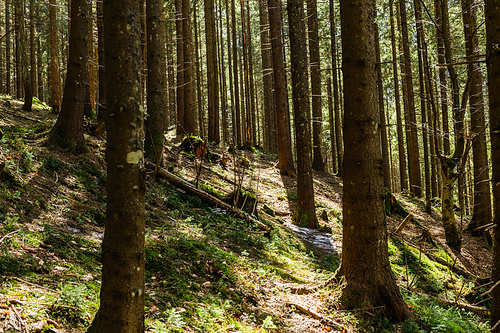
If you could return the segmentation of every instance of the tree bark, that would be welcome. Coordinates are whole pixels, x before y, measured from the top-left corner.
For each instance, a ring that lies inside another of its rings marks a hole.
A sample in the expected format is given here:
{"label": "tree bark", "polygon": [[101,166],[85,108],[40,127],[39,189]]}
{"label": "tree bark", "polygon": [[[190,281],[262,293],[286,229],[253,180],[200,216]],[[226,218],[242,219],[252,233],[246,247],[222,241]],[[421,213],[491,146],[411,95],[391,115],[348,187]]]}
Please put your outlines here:
{"label": "tree bark", "polygon": [[60,71],[59,55],[58,36],[57,13],[57,5],[56,0],[49,0],[49,30],[50,52],[50,69],[51,95],[49,104],[52,108],[52,112],[57,113],[59,112],[61,106],[62,94],[61,78]]}
{"label": "tree bark", "polygon": [[238,76],[239,72],[238,67],[238,55],[236,23],[236,19],[235,0],[231,0],[231,12],[232,40],[233,76],[234,96],[234,100],[232,100],[233,109],[233,136],[234,144],[238,145],[242,144],[242,132],[240,118],[241,109],[240,108],[240,85]]}
{"label": "tree bark", "polygon": [[183,48],[183,58],[184,80],[184,129],[186,134],[198,134],[198,125],[195,108],[194,109],[193,78],[193,66],[194,62],[193,55],[193,41],[190,0],[182,0]]}
{"label": "tree bark", "polygon": [[161,46],[160,32],[161,26],[161,17],[163,14],[163,3],[159,0],[146,0],[146,19],[147,41],[147,66],[148,70],[147,85],[147,112],[145,140],[145,155],[155,161],[156,164],[161,166],[163,162],[163,150],[165,123],[165,115],[163,102],[162,83],[163,76],[161,72]]}
{"label": "tree bark", "polygon": [[103,5],[105,33],[107,80],[107,108],[108,112],[107,129],[107,201],[105,233],[102,246],[102,282],[100,302],[100,308],[88,332],[130,333],[144,332],[144,303],[145,285],[144,279],[145,259],[144,243],[145,239],[145,173],[143,155],[143,144],[144,136],[140,84],[140,9],[138,0],[124,0],[120,1],[105,1]]}
{"label": "tree bark", "polygon": [[[491,145],[492,173],[493,197],[493,222],[495,226],[494,231],[494,249],[492,279],[496,284],[500,279],[500,173],[500,95],[497,88],[500,87],[500,31],[499,27],[500,17],[500,0],[485,0],[486,51],[488,87],[489,97],[489,110]],[[500,332],[500,292],[500,288],[496,287],[492,294],[493,299],[491,307],[492,311],[491,324],[495,329],[491,333],[496,333]]]}
{"label": "tree bark", "polygon": [[98,102],[97,113],[99,121],[104,121],[106,118],[106,88],[105,63],[104,40],[104,35],[103,12],[103,6],[102,1],[97,1],[97,17],[98,43],[98,65],[99,63],[98,78],[99,81],[98,86]]}
{"label": "tree bark", "polygon": [[36,53],[35,36],[35,16],[36,18],[35,9],[35,0],[30,0],[29,9],[30,7],[30,68],[31,78],[30,87],[32,88],[32,92],[36,93],[37,81]]}
{"label": "tree bark", "polygon": [[375,51],[375,25],[376,9],[375,0],[362,1],[364,2],[341,1],[342,50],[344,81],[344,140],[346,147],[354,147],[345,151],[343,223],[343,251],[341,267],[345,277],[341,299],[342,307],[348,309],[384,305],[398,322],[414,317],[403,300],[390,267],[387,245],[387,235],[383,202],[383,179],[381,161],[379,113],[377,107],[376,60]]}
{"label": "tree bark", "polygon": [[276,125],[278,144],[278,167],[281,173],[291,176],[295,176],[295,168],[293,162],[289,111],[288,106],[288,96],[286,88],[286,83],[283,51],[282,34],[281,36],[282,27],[281,4],[280,0],[268,0],[268,6],[271,44],[272,52],[273,77],[274,81],[274,95],[276,115]]}
{"label": "tree bark", "polygon": [[177,109],[176,116],[176,133],[181,136],[185,134],[184,127],[184,111],[185,113],[184,88],[185,83],[184,76],[184,58],[183,51],[184,53],[183,42],[184,36],[183,32],[182,13],[182,0],[175,0],[175,14],[176,36],[176,53],[177,61],[176,74],[177,78],[176,87],[176,105]]}
{"label": "tree bark", "polygon": [[422,196],[422,188],[420,168],[420,163],[417,127],[415,107],[411,60],[411,56],[409,47],[407,18],[406,9],[406,2],[403,0],[399,0],[401,21],[401,28],[403,52],[405,72],[405,76],[408,116],[410,133],[409,138],[409,152],[408,150],[410,169],[410,190],[415,196],[420,197]]}
{"label": "tree bark", "polygon": [[292,83],[292,94],[294,117],[294,121],[296,132],[297,162],[297,210],[295,214],[295,221],[297,225],[312,228],[316,228],[318,223],[315,208],[313,182],[311,150],[311,129],[309,99],[308,84],[307,57],[307,50],[305,36],[304,9],[302,0],[288,0],[287,7],[289,25],[294,28],[289,30],[290,38],[290,51]]}
{"label": "tree bark", "polygon": [[401,113],[400,94],[399,85],[397,53],[396,50],[396,38],[394,22],[394,17],[393,0],[390,0],[389,4],[390,10],[391,38],[392,54],[393,76],[395,102],[395,106],[397,126],[397,132],[399,163],[399,168],[400,192],[408,188],[408,182],[406,166],[406,154],[404,144],[404,138],[403,125]]}
{"label": "tree bark", "polygon": [[208,103],[207,114],[208,112],[208,141],[219,142],[220,138],[218,134],[219,124],[218,118],[219,110],[219,99],[218,76],[216,50],[217,52],[217,38],[215,26],[215,19],[214,0],[204,0],[205,12],[206,45],[207,67]]}
{"label": "tree bark", "polygon": [[320,171],[324,170],[325,166],[325,162],[323,158],[322,149],[322,137],[323,127],[322,122],[321,83],[321,70],[319,44],[318,21],[317,0],[307,0],[307,17],[309,52],[309,64],[311,76],[312,110],[313,151],[313,160],[312,165],[313,169]]}
{"label": "tree bark", "polygon": [[11,38],[10,29],[11,31],[10,24],[10,0],[6,0],[5,3],[5,37],[6,41],[5,42],[6,54],[5,58],[6,68],[6,87],[5,91],[7,95],[11,95]]}
{"label": "tree bark", "polygon": [[55,124],[51,131],[49,139],[57,145],[64,147],[76,152],[83,152],[85,149],[85,144],[83,123],[84,109],[89,88],[88,75],[88,5],[86,0],[72,0],[71,13],[71,27],[69,43],[69,51],[67,75],[63,99],[61,107],[61,111]]}
{"label": "tree bark", "polygon": [[462,0],[462,11],[464,26],[464,32],[466,44],[466,55],[469,62],[468,66],[469,94],[469,101],[472,137],[473,169],[473,176],[474,190],[473,201],[474,205],[471,225],[471,229],[491,223],[491,197],[489,179],[489,173],[488,156],[486,142],[486,130],[484,104],[483,91],[482,93],[483,85],[480,64],[476,62],[479,51],[478,37],[476,33],[476,7],[471,0]]}

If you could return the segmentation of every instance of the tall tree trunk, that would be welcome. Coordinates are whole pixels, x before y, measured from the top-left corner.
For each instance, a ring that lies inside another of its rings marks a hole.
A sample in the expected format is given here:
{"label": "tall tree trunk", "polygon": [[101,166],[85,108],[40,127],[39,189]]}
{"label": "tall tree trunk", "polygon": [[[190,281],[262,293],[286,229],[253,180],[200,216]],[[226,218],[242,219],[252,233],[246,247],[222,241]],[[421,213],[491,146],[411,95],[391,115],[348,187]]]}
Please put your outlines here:
{"label": "tall tree trunk", "polygon": [[233,136],[234,144],[238,145],[242,144],[242,131],[240,119],[240,89],[238,75],[239,72],[238,67],[238,46],[236,26],[236,19],[235,0],[231,0],[231,15],[232,37],[233,77],[234,95],[235,99],[232,102],[234,110],[233,113]]}
{"label": "tall tree trunk", "polygon": [[403,301],[390,266],[387,245],[387,234],[382,197],[383,191],[383,179],[381,161],[379,112],[377,106],[376,62],[375,51],[375,23],[376,11],[375,0],[359,2],[341,1],[342,51],[343,59],[345,115],[344,124],[344,140],[346,147],[352,147],[345,152],[344,191],[343,251],[341,271],[345,276],[341,299],[342,307],[347,309],[383,305],[392,313],[394,319],[400,321],[413,317],[408,307]]}
{"label": "tall tree trunk", "polygon": [[163,151],[165,123],[165,116],[162,91],[162,80],[163,76],[161,72],[161,45],[160,33],[161,25],[161,17],[163,14],[163,3],[159,0],[146,0],[146,18],[147,48],[147,66],[148,70],[147,87],[147,111],[148,117],[146,121],[145,146],[145,155],[155,161],[156,165],[163,165]]}
{"label": "tall tree trunk", "polygon": [[[465,105],[461,105],[458,78],[452,63],[450,30],[447,9],[447,0],[443,0],[441,6],[443,39],[445,47],[445,57],[451,82],[453,101],[452,107],[453,113],[453,119],[455,126],[455,151],[450,155],[444,155],[439,152],[437,154],[441,164],[441,172],[443,180],[442,201],[442,220],[445,231],[446,240],[448,245],[459,252],[461,248],[461,234],[456,224],[454,210],[454,202],[453,198],[454,184],[457,179],[465,167],[463,157],[467,152],[465,148],[464,127],[463,123],[465,110]],[[465,97],[468,89],[467,86],[463,96]]]}
{"label": "tall tree trunk", "polygon": [[[445,58],[445,48],[443,38],[443,25],[442,6],[443,0],[434,0],[436,27],[436,33],[438,57],[438,64],[443,66],[439,66],[439,79],[442,123],[443,151],[444,155],[450,155],[450,141],[449,139],[450,135],[448,115],[448,99],[447,95],[448,87],[448,83],[446,77],[446,69],[444,65],[446,61]],[[447,1],[444,1],[446,11],[445,15],[448,16]]]}
{"label": "tall tree trunk", "polygon": [[249,83],[249,91],[250,113],[249,117],[250,123],[251,145],[253,146],[257,145],[258,140],[257,131],[257,109],[255,99],[255,84],[254,79],[253,56],[253,48],[251,28],[250,13],[250,1],[246,1],[246,16],[247,42],[247,49]]}
{"label": "tall tree trunk", "polygon": [[337,153],[336,145],[335,144],[336,140],[335,133],[335,121],[333,101],[332,95],[333,95],[332,85],[330,75],[327,78],[327,88],[328,104],[329,118],[330,140],[331,144],[332,166],[332,173],[335,174],[338,172]]}
{"label": "tall tree trunk", "polygon": [[193,81],[193,66],[194,62],[193,55],[193,41],[190,0],[182,0],[183,48],[184,88],[184,129],[187,134],[198,134],[198,125],[196,113],[194,106]]}
{"label": "tall tree trunk", "polygon": [[416,22],[418,55],[419,77],[419,84],[420,104],[421,112],[422,134],[422,141],[424,157],[424,168],[426,212],[430,214],[431,212],[431,182],[428,139],[427,122],[427,98],[425,90],[424,72],[422,54],[423,44],[425,41],[425,36],[424,31],[421,5],[420,0],[414,0],[415,16]]}
{"label": "tall tree trunk", "polygon": [[[492,174],[491,182],[493,186],[493,222],[495,226],[494,231],[494,249],[492,279],[495,284],[500,280],[500,95],[497,88],[500,87],[500,31],[499,27],[500,17],[500,0],[485,0],[486,51],[488,87],[489,97],[489,112],[491,144]],[[500,288],[496,287],[493,292],[493,299],[491,307],[492,311],[491,319],[492,333],[500,333]]]}
{"label": "tall tree trunk", "polygon": [[313,169],[321,171],[325,169],[325,163],[322,152],[322,131],[323,133],[322,118],[321,91],[321,70],[319,44],[318,21],[317,0],[307,0],[307,17],[309,50],[311,78],[312,106],[312,120],[313,142],[313,160],[312,165]]}
{"label": "tall tree trunk", "polygon": [[140,89],[140,33],[139,0],[123,0],[121,1],[105,1],[103,5],[104,13],[107,79],[107,108],[109,116],[107,122],[107,196],[106,225],[102,248],[102,282],[100,302],[100,308],[88,332],[128,333],[137,332],[144,332],[144,305],[145,283],[144,278],[145,260],[144,239],[145,227],[145,173],[143,155],[144,126]]}
{"label": "tall tree trunk", "polygon": [[311,148],[311,129],[309,99],[307,61],[307,49],[305,37],[305,30],[303,0],[288,0],[287,7],[289,25],[294,28],[289,30],[292,83],[292,94],[294,117],[294,122],[296,130],[297,164],[297,210],[295,214],[295,221],[297,225],[312,228],[317,228],[317,218],[315,210],[312,167]]}
{"label": "tall tree trunk", "polygon": [[11,95],[11,38],[10,29],[11,31],[10,24],[10,6],[11,0],[5,0],[5,28],[6,30],[5,35],[6,43],[5,41],[6,47],[5,45],[6,53],[5,59],[6,65],[6,87],[5,91],[7,95]]}
{"label": "tall tree trunk", "polygon": [[99,82],[98,91],[98,104],[97,111],[99,121],[104,121],[107,115],[106,112],[106,83],[105,56],[104,35],[103,12],[103,6],[102,1],[97,1],[97,17],[98,43],[98,66],[99,64],[98,77]]}
{"label": "tall tree trunk", "polygon": [[35,34],[35,0],[30,0],[29,9],[30,7],[30,68],[31,78],[30,87],[32,88],[32,92],[36,95],[37,79],[36,55]]}
{"label": "tall tree trunk", "polygon": [[391,36],[392,55],[393,75],[395,101],[395,105],[397,128],[396,126],[397,131],[399,163],[400,192],[408,188],[408,181],[406,169],[406,154],[404,144],[404,138],[403,125],[401,113],[399,81],[397,61],[396,42],[396,38],[394,22],[394,17],[393,0],[390,0],[389,4],[390,10]]}
{"label": "tall tree trunk", "polygon": [[195,61],[196,65],[195,68],[196,72],[197,90],[196,88],[197,96],[197,100],[198,120],[200,137],[205,139],[205,132],[204,111],[202,97],[202,80],[199,50],[198,24],[197,15],[197,6],[196,2],[193,6],[193,20],[194,24],[195,54]]}
{"label": "tall tree trunk", "polygon": [[378,100],[378,104],[380,124],[381,149],[382,155],[383,181],[383,185],[387,190],[391,191],[391,176],[389,158],[389,152],[387,136],[387,130],[385,113],[384,98],[384,90],[382,76],[382,66],[380,56],[379,34],[378,27],[375,23],[375,43],[376,65],[377,82]]}
{"label": "tall tree trunk", "polygon": [[263,122],[262,124],[263,128],[264,148],[271,153],[277,153],[276,132],[275,114],[273,93],[272,92],[273,86],[272,67],[271,50],[269,30],[269,23],[267,3],[267,0],[259,0],[260,33],[261,48],[262,68],[263,94],[264,103]]}
{"label": "tall tree trunk", "polygon": [[20,38],[21,30],[21,21],[25,19],[21,17],[23,11],[24,13],[22,5],[19,0],[14,0],[14,42],[15,50],[14,54],[15,64],[15,88],[16,86],[15,95],[17,99],[23,98],[23,87],[22,89],[23,82],[22,59],[21,46],[21,42],[25,42]]}
{"label": "tall tree trunk", "polygon": [[222,117],[221,121],[222,131],[222,141],[227,143],[229,139],[229,130],[228,113],[227,90],[226,72],[225,61],[223,28],[222,9],[222,2],[223,0],[219,0],[219,26],[218,38],[220,42],[219,45],[219,52],[220,54],[218,63],[221,83],[220,85],[221,97],[221,111]]}
{"label": "tall tree trunk", "polygon": [[295,168],[293,162],[290,125],[290,117],[288,107],[288,102],[283,51],[282,34],[281,36],[282,27],[281,4],[280,0],[268,0],[268,6],[271,44],[272,52],[273,75],[274,83],[274,95],[276,114],[276,120],[278,144],[278,167],[281,173],[291,176],[295,176]]}
{"label": "tall tree trunk", "polygon": [[49,0],[49,27],[50,49],[50,78],[51,94],[49,103],[52,108],[52,112],[57,113],[59,112],[61,105],[62,93],[59,56],[58,36],[57,13],[57,5],[56,0]]}
{"label": "tall tree trunk", "polygon": [[466,44],[466,54],[468,62],[468,79],[470,83],[469,98],[471,125],[472,134],[473,138],[472,147],[473,156],[474,190],[473,200],[474,204],[472,219],[470,227],[473,229],[490,223],[492,218],[491,211],[491,199],[489,179],[489,173],[488,156],[486,142],[486,130],[483,91],[483,82],[481,72],[480,64],[476,61],[479,54],[479,48],[478,37],[476,33],[476,7],[472,0],[462,0],[462,11],[464,26],[464,32]]}
{"label": "tall tree trunk", "polygon": [[[341,104],[339,96],[339,85],[337,73],[337,54],[336,31],[336,25],[334,4],[333,0],[329,0],[330,18],[331,49],[332,65],[332,70],[333,94],[334,105],[335,123],[335,139],[336,153],[337,155],[335,159],[337,162],[336,172],[337,170],[337,176],[342,177],[343,169],[343,157],[344,153],[342,135],[341,127],[342,129],[341,110]],[[334,144],[332,140],[332,145]]]}
{"label": "tall tree trunk", "polygon": [[184,88],[185,83],[184,76],[184,57],[183,53],[184,51],[183,44],[184,36],[183,32],[182,13],[182,0],[175,0],[175,14],[176,36],[176,50],[177,62],[176,73],[177,77],[176,88],[176,104],[177,108],[176,117],[177,120],[176,125],[176,131],[177,135],[185,135],[184,126],[184,111],[185,113]]}
{"label": "tall tree trunk", "polygon": [[24,103],[21,109],[27,111],[32,111],[32,100],[33,96],[31,86],[31,76],[29,70],[28,52],[26,45],[26,33],[24,9],[24,3],[22,0],[18,0],[16,6],[19,10],[18,15],[19,15],[18,28],[18,33],[19,43],[17,47],[19,48],[19,57],[20,65],[19,63],[21,77],[19,79],[22,83],[24,90]]}
{"label": "tall tree trunk", "polygon": [[244,0],[240,0],[241,9],[242,33],[243,62],[244,78],[244,94],[245,108],[244,133],[243,144],[248,147],[251,145],[251,112],[250,105],[251,107],[250,96],[249,68],[248,53],[248,32],[246,28],[246,12],[244,8]]}
{"label": "tall tree trunk", "polygon": [[217,47],[217,38],[215,26],[215,19],[214,0],[204,0],[205,12],[206,45],[207,59],[207,72],[208,94],[208,141],[220,142],[220,138],[218,134],[219,126],[219,97],[217,65],[217,59],[216,55]]}
{"label": "tall tree trunk", "polygon": [[65,147],[77,152],[83,152],[85,149],[85,144],[83,123],[84,109],[89,88],[88,73],[88,5],[86,0],[72,0],[71,13],[71,27],[69,43],[69,51],[67,77],[65,81],[65,85],[64,94],[61,107],[61,111],[55,124],[51,131],[50,140],[60,146]]}
{"label": "tall tree trunk", "polygon": [[408,31],[406,8],[406,2],[403,0],[399,0],[401,21],[401,28],[405,73],[405,79],[407,95],[408,118],[410,131],[409,141],[409,164],[411,165],[410,172],[410,191],[419,198],[422,194],[422,190],[419,152],[417,127],[414,96],[411,60],[411,56],[409,48]]}
{"label": "tall tree trunk", "polygon": [[42,61],[42,57],[41,40],[40,42],[41,37],[37,36],[37,69],[38,67],[37,74],[37,82],[38,84],[37,89],[37,93],[39,100],[44,101],[45,101],[44,92],[44,81],[42,76],[43,70]]}

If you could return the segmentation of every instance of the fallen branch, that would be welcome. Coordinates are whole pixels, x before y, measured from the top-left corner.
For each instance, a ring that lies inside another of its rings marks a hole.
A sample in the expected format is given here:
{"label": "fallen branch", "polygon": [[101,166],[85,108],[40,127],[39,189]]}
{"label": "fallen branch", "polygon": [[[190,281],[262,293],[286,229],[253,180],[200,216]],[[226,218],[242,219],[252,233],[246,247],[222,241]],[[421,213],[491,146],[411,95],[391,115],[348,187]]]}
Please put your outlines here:
{"label": "fallen branch", "polygon": [[37,119],[32,118],[16,113],[11,111],[4,108],[2,108],[2,110],[11,115],[27,120],[38,123],[43,123],[43,122]]}
{"label": "fallen branch", "polygon": [[59,293],[58,291],[33,283],[16,277],[12,277],[12,279],[25,284],[38,288],[42,289],[55,293]]}
{"label": "fallen branch", "polygon": [[0,244],[7,238],[20,231],[22,229],[18,229],[18,230],[13,231],[9,233],[8,233],[1,238],[0,240]]}
{"label": "fallen branch", "polygon": [[329,325],[342,330],[348,330],[345,326],[341,324],[336,322],[335,320],[325,317],[322,315],[308,308],[296,303],[289,302],[288,305],[293,306],[299,310],[300,311],[306,314],[311,316],[316,319],[324,322]]}
{"label": "fallen branch", "polygon": [[[492,312],[488,309],[484,307],[475,306],[457,301],[452,301],[445,299],[437,297],[435,297],[435,299],[439,305],[446,306],[455,306],[464,309],[473,313],[483,318],[489,318],[491,313]],[[429,296],[425,294],[421,295],[427,296]]]}
{"label": "fallen branch", "polygon": [[[222,208],[223,209],[246,221],[246,222],[256,224],[260,228],[264,230],[269,231],[271,227],[246,214],[237,208],[232,206],[196,187],[192,184],[188,182],[168,171],[162,168],[158,167],[157,170],[158,170],[157,175],[168,180],[172,184],[193,195],[195,195],[205,202],[213,206]],[[147,161],[145,165],[151,168],[156,168],[155,164]]]}
{"label": "fallen branch", "polygon": [[402,222],[394,232],[393,234],[396,235],[398,235],[405,227],[412,218],[413,216],[410,214],[408,214],[404,219]]}

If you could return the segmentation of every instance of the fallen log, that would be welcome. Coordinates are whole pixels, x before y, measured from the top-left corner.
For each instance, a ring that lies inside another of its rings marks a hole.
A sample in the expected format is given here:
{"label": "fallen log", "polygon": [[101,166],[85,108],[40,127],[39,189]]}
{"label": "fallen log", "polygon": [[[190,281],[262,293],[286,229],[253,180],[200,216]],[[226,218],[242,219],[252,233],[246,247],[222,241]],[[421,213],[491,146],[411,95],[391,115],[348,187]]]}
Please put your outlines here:
{"label": "fallen log", "polygon": [[171,184],[175,186],[180,188],[188,193],[196,196],[206,203],[212,206],[221,208],[225,210],[229,213],[233,214],[237,217],[242,219],[249,223],[252,223],[256,225],[261,229],[268,231],[271,229],[269,226],[246,214],[237,208],[232,206],[196,187],[192,184],[179,177],[172,173],[162,168],[158,167],[152,162],[146,161],[146,166],[153,169],[157,170],[157,175],[168,180]]}

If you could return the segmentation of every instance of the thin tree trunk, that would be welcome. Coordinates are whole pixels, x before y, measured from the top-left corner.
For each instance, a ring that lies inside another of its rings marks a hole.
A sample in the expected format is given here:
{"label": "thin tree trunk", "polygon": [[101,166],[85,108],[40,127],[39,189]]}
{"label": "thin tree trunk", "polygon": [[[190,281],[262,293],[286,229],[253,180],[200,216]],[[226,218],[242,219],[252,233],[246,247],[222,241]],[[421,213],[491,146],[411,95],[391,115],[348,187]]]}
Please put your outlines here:
{"label": "thin tree trunk", "polygon": [[42,74],[43,72],[42,59],[41,40],[40,42],[41,37],[37,35],[37,43],[36,41],[37,47],[37,69],[38,67],[37,74],[37,78],[38,84],[37,89],[37,93],[39,100],[44,101],[45,101],[44,92],[44,87]]}
{"label": "thin tree trunk", "polygon": [[329,116],[330,138],[331,145],[332,165],[332,173],[337,175],[338,170],[337,155],[337,151],[335,143],[336,142],[335,133],[335,120],[333,103],[333,99],[332,97],[333,93],[332,88],[331,78],[329,75],[327,78],[327,86],[328,106]]}
{"label": "thin tree trunk", "polygon": [[319,44],[318,21],[317,0],[307,0],[307,17],[309,50],[311,79],[312,107],[313,155],[313,160],[312,165],[313,169],[321,171],[325,169],[325,163],[322,152],[322,131],[323,133],[322,118],[321,91],[321,70]]}
{"label": "thin tree trunk", "polygon": [[98,81],[99,79],[98,88],[98,103],[97,112],[99,121],[104,121],[106,118],[106,90],[105,61],[104,38],[103,11],[103,6],[102,1],[97,1],[97,17],[98,43]]}
{"label": "thin tree trunk", "polygon": [[5,91],[7,95],[11,95],[11,38],[10,29],[11,31],[10,24],[10,0],[5,0],[5,28],[6,30],[5,35],[6,43],[5,41],[6,47],[5,45],[6,53],[5,59],[6,65],[6,87]]}
{"label": "thin tree trunk", "polygon": [[176,50],[177,62],[176,73],[177,77],[176,88],[176,103],[177,109],[176,116],[177,114],[176,131],[177,135],[185,135],[184,126],[184,111],[185,113],[184,88],[185,83],[184,76],[184,65],[183,44],[184,36],[183,32],[182,13],[182,0],[175,0],[175,13],[176,35]]}
{"label": "thin tree trunk", "polygon": [[185,133],[198,135],[198,125],[196,113],[194,106],[193,81],[193,65],[194,61],[193,56],[193,41],[190,0],[182,0],[182,22],[183,26],[182,30],[183,34],[183,52],[184,86],[184,129]]}
{"label": "thin tree trunk", "polygon": [[404,144],[404,138],[403,125],[401,113],[399,81],[397,61],[396,42],[394,20],[393,0],[390,0],[389,4],[390,10],[391,36],[392,55],[393,75],[394,91],[395,99],[395,106],[397,126],[398,149],[399,161],[399,169],[400,191],[403,191],[404,189],[408,189],[408,182],[406,168],[406,154]]}
{"label": "thin tree trunk", "polygon": [[251,144],[253,146],[257,145],[258,140],[257,133],[257,109],[255,99],[255,86],[254,79],[253,56],[253,47],[251,30],[250,11],[250,1],[246,0],[246,21],[248,48],[247,46],[248,54],[248,67],[249,83],[250,113],[249,118],[250,122]]}
{"label": "thin tree trunk", "polygon": [[248,32],[246,28],[246,12],[244,6],[244,0],[240,0],[241,9],[242,33],[243,62],[243,66],[244,76],[243,80],[244,84],[245,117],[244,124],[244,132],[243,145],[248,148],[251,144],[252,139],[251,134],[251,112],[250,105],[251,107],[250,96],[249,68],[248,53]]}
{"label": "thin tree trunk", "polygon": [[286,174],[290,176],[295,176],[295,168],[293,162],[290,123],[290,117],[288,107],[288,98],[286,88],[286,83],[282,37],[281,33],[282,29],[281,5],[280,0],[268,0],[268,6],[270,30],[270,35],[272,51],[273,76],[274,82],[274,95],[276,114],[277,133],[278,143],[278,164],[277,166],[282,174]]}
{"label": "thin tree trunk", "polygon": [[414,96],[411,60],[411,56],[409,48],[407,16],[406,11],[406,3],[404,0],[400,0],[401,32],[403,41],[402,41],[405,71],[405,79],[407,95],[408,118],[410,131],[409,141],[409,161],[411,166],[410,171],[410,191],[420,198],[422,194],[419,151],[417,127]]}
{"label": "thin tree trunk", "polygon": [[194,24],[195,54],[195,61],[196,65],[195,68],[196,72],[197,90],[196,88],[197,97],[198,120],[200,137],[205,139],[205,128],[204,115],[202,99],[202,79],[200,66],[199,45],[198,29],[197,10],[197,6],[196,2],[193,6],[193,20]]}
{"label": "thin tree trunk", "polygon": [[237,35],[236,26],[236,19],[235,0],[231,0],[231,10],[232,40],[233,74],[234,84],[233,82],[234,90],[234,102],[232,99],[233,109],[234,107],[233,116],[233,138],[235,145],[240,145],[242,142],[242,132],[240,118],[240,91],[238,75],[239,72],[238,67]]}
{"label": "thin tree trunk", "polygon": [[219,142],[220,138],[218,134],[219,124],[218,113],[219,115],[219,97],[217,65],[217,58],[216,54],[217,48],[217,38],[215,24],[215,19],[214,0],[204,0],[205,12],[206,45],[207,59],[207,72],[208,94],[208,141]]}
{"label": "thin tree trunk", "polygon": [[462,0],[462,12],[464,24],[464,32],[466,44],[466,55],[469,62],[468,67],[468,78],[470,82],[469,100],[472,137],[474,138],[472,143],[474,183],[473,207],[473,213],[470,228],[473,229],[490,223],[492,218],[491,211],[491,199],[489,179],[489,173],[488,156],[486,142],[486,130],[484,104],[483,91],[483,83],[480,65],[476,60],[479,53],[479,48],[478,37],[476,33],[476,7],[472,0]]}
{"label": "thin tree trunk", "polygon": [[57,5],[56,0],[49,0],[49,26],[50,34],[49,32],[50,40],[50,81],[51,90],[50,105],[52,108],[52,112],[57,113],[59,112],[61,105],[62,93],[61,80],[59,58],[58,33],[57,16]]}
{"label": "thin tree trunk", "polygon": [[384,98],[384,89],[382,79],[382,71],[381,67],[379,37],[378,27],[375,23],[375,43],[376,65],[377,82],[378,98],[378,105],[380,121],[380,128],[381,146],[382,158],[383,180],[383,185],[387,190],[391,191],[392,188],[391,183],[391,176],[389,160],[389,153],[387,137],[387,130],[385,113]]}
{"label": "thin tree trunk", "polygon": [[[342,136],[341,103],[339,96],[339,83],[337,73],[337,55],[336,32],[336,25],[334,4],[333,0],[329,0],[330,18],[331,49],[332,65],[332,70],[333,94],[334,105],[335,123],[334,125],[335,129],[335,144],[337,157],[333,158],[337,161],[336,172],[337,176],[342,177],[343,169],[343,157],[344,153]],[[332,146],[334,143],[332,140]]]}
{"label": "thin tree trunk", "polygon": [[289,30],[290,38],[290,51],[292,82],[292,94],[294,117],[294,122],[296,130],[297,164],[297,210],[295,214],[295,222],[300,226],[306,226],[310,228],[316,228],[318,223],[315,210],[312,167],[311,148],[311,129],[309,99],[307,61],[307,49],[305,37],[304,8],[302,0],[289,0],[287,4],[287,8],[289,23],[294,28]]}
{"label": "thin tree trunk", "polygon": [[31,76],[30,81],[31,79],[30,86],[32,87],[32,91],[36,94],[37,80],[36,60],[35,29],[35,0],[30,0],[29,9],[30,7],[30,65],[31,69],[30,70]]}
{"label": "thin tree trunk", "polygon": [[222,15],[222,0],[220,0],[219,5],[219,16],[218,20],[219,22],[218,29],[219,49],[219,59],[218,64],[220,76],[221,106],[221,111],[222,117],[221,121],[222,131],[222,142],[228,142],[229,136],[228,110],[227,95],[227,89],[226,74],[224,49],[225,49],[224,43]]}

